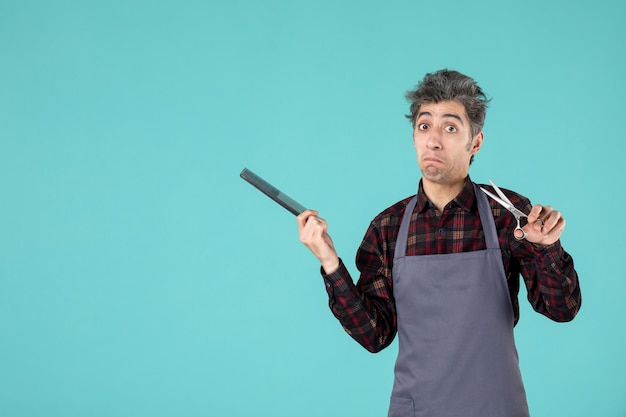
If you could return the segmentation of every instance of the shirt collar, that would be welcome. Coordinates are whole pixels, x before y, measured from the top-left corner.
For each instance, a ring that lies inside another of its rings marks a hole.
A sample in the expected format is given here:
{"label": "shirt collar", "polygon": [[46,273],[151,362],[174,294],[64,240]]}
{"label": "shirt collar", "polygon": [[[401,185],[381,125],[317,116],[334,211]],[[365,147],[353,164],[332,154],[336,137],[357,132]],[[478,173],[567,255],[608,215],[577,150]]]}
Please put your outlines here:
{"label": "shirt collar", "polygon": [[[449,204],[450,207],[456,206],[466,211],[470,212],[475,210],[476,206],[475,190],[474,189],[473,184],[469,176],[467,176],[463,187],[459,193]],[[419,213],[426,211],[431,205],[423,189],[422,179],[420,179],[417,197],[416,207]]]}

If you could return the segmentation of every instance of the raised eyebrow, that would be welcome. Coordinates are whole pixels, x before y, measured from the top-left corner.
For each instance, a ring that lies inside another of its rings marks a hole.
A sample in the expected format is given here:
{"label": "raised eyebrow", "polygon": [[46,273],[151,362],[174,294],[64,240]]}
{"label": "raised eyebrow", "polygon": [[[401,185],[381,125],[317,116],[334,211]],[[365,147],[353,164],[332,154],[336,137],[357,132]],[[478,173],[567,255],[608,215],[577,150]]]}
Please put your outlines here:
{"label": "raised eyebrow", "polygon": [[422,112],[418,113],[415,120],[417,121],[420,117],[425,116],[429,116],[433,117],[432,116],[430,112]]}
{"label": "raised eyebrow", "polygon": [[445,114],[441,117],[444,118],[453,118],[457,120],[462,124],[460,125],[464,125],[462,118],[459,115],[455,114]]}
{"label": "raised eyebrow", "polygon": [[[457,120],[462,124],[460,125],[464,125],[463,120],[459,115],[451,113],[447,113],[442,115],[442,118],[453,118]],[[429,112],[420,112],[416,118],[416,122],[420,117],[424,116],[428,116],[432,117],[432,114]]]}

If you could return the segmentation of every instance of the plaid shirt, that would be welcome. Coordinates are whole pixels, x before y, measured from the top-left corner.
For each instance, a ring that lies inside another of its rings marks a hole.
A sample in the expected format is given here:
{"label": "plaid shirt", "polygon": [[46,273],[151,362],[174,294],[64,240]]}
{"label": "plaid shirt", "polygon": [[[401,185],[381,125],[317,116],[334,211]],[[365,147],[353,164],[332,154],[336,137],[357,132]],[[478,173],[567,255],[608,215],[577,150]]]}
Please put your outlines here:
{"label": "plaid shirt", "polygon": [[[391,343],[397,331],[396,313],[393,292],[392,269],[395,246],[400,224],[405,208],[412,197],[408,197],[388,208],[373,219],[357,252],[356,263],[361,276],[356,286],[342,261],[337,271],[327,275],[322,272],[329,297],[330,308],[349,335],[371,352],[380,351]],[[576,315],[581,303],[581,295],[577,276],[571,256],[563,250],[559,242],[541,249],[526,241],[518,241],[512,236],[516,223],[514,216],[496,202],[489,199],[496,226],[516,324],[519,318],[518,292],[521,273],[527,288],[529,301],[536,311],[558,322],[570,321]],[[467,252],[487,249],[478,211],[473,184],[468,177],[462,190],[453,201],[446,205],[442,214],[438,216],[435,207],[428,201],[420,181],[416,207],[411,217],[406,256]],[[510,201],[522,211],[529,212],[532,207],[528,199],[510,191],[503,189]]]}

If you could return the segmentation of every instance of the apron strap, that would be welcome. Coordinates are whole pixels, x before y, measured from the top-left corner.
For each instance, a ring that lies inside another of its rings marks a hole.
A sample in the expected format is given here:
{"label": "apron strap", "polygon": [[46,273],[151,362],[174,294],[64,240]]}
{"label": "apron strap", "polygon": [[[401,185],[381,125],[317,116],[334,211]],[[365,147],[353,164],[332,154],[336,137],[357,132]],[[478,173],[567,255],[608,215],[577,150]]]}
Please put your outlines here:
{"label": "apron strap", "polygon": [[500,249],[497,232],[495,225],[495,222],[487,196],[481,191],[478,185],[474,184],[475,195],[477,200],[479,213],[485,238],[487,249]]}
{"label": "apron strap", "polygon": [[394,252],[394,258],[401,258],[406,256],[406,252],[408,237],[408,231],[412,214],[416,205],[417,200],[417,196],[413,196],[413,197],[406,206],[405,210],[396,242],[396,246]]}

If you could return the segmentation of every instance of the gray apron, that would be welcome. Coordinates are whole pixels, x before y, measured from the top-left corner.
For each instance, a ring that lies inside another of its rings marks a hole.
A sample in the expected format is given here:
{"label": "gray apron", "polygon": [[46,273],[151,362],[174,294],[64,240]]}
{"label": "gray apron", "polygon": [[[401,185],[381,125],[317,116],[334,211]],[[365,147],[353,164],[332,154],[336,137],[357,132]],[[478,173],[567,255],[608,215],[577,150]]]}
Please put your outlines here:
{"label": "gray apron", "polygon": [[514,318],[494,221],[486,196],[474,186],[487,249],[473,252],[419,256],[406,256],[409,223],[416,203],[416,196],[409,202],[402,220],[396,245],[393,266],[393,289],[397,311],[399,352],[395,367],[395,377],[388,417],[525,417],[529,415],[513,334]]}

